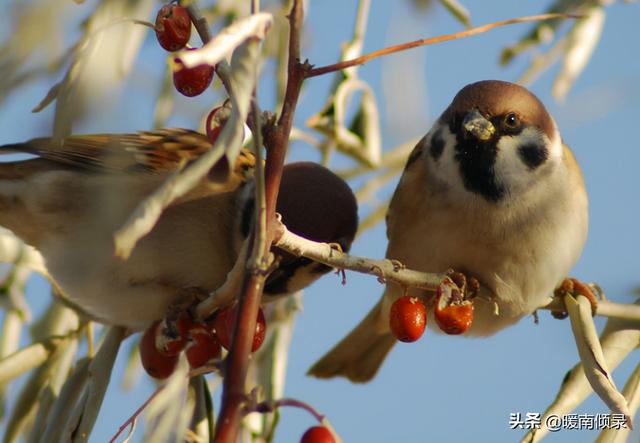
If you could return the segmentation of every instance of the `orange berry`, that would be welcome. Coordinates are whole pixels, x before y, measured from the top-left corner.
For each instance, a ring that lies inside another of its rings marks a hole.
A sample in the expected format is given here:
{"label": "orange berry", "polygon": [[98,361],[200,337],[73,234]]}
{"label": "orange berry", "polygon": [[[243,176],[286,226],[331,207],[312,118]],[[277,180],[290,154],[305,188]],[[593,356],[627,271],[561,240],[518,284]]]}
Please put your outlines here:
{"label": "orange berry", "polygon": [[393,303],[390,310],[390,326],[391,330],[398,340],[404,342],[413,342],[419,339],[422,335],[426,326],[426,308],[423,302],[416,297],[406,296],[402,296]]}
{"label": "orange berry", "polygon": [[299,443],[335,443],[336,441],[334,437],[330,431],[326,427],[322,426],[315,426],[308,429],[303,435]]}

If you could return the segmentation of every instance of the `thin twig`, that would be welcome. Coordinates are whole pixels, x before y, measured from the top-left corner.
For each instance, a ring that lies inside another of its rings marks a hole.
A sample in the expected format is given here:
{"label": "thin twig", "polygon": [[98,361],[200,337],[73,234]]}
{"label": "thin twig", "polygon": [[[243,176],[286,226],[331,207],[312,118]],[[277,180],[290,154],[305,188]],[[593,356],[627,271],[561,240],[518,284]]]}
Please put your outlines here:
{"label": "thin twig", "polygon": [[262,402],[255,405],[254,407],[245,409],[247,413],[255,412],[264,413],[272,412],[281,407],[294,407],[303,409],[310,413],[318,422],[322,422],[326,417],[310,405],[302,401],[291,398],[284,398],[270,402]]}
{"label": "thin twig", "polygon": [[[277,227],[278,236],[273,245],[296,256],[303,256],[338,269],[348,270],[377,276],[383,282],[392,281],[402,286],[434,291],[447,274],[422,272],[405,268],[401,263],[390,259],[373,259],[346,254],[325,243],[320,243],[305,239],[289,231],[280,221]],[[600,300],[595,315],[612,318],[617,318],[640,322],[640,305],[615,303],[604,300]],[[545,305],[538,308],[552,311],[564,308],[564,301],[558,298],[554,298]],[[485,296],[491,296],[486,288],[481,288],[480,295]]]}
{"label": "thin twig", "polygon": [[546,14],[522,17],[494,22],[486,25],[455,33],[429,38],[421,39],[396,45],[378,50],[354,59],[348,60],[330,65],[312,69],[306,72],[305,77],[309,78],[328,73],[342,70],[354,66],[361,65],[373,59],[386,55],[422,46],[434,44],[464,38],[483,33],[494,28],[509,25],[537,21],[566,18],[567,19],[575,19],[584,18],[584,15],[578,14],[565,14],[552,13]]}
{"label": "thin twig", "polygon": [[[204,44],[208,43],[212,37],[209,25],[206,19],[202,14],[196,0],[188,1],[187,9],[193,24],[200,38]],[[232,95],[232,88],[230,78],[230,65],[225,61],[221,61],[214,67],[225,89],[229,95]]]}
{"label": "thin twig", "polygon": [[118,430],[112,437],[109,441],[109,443],[114,443],[116,440],[125,429],[129,427],[133,427],[138,417],[147,407],[156,396],[163,390],[166,385],[163,384],[158,387],[147,399],[126,421],[122,424]]}
{"label": "thin twig", "polygon": [[257,403],[246,409],[246,413],[256,412],[263,413],[268,413],[277,411],[281,407],[293,407],[302,409],[310,413],[317,421],[331,432],[336,443],[341,443],[341,440],[326,416],[322,414],[309,404],[299,400],[291,398],[284,398],[274,401]]}

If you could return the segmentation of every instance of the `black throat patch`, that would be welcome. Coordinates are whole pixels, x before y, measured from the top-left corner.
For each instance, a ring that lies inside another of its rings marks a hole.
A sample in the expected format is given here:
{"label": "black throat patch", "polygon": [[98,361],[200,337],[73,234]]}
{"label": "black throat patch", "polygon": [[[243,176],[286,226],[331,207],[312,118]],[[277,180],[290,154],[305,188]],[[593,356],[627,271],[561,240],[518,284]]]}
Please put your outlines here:
{"label": "black throat patch", "polygon": [[497,182],[495,174],[495,164],[497,155],[496,138],[492,139],[485,143],[478,143],[477,140],[467,140],[459,133],[456,134],[457,142],[455,149],[455,159],[458,163],[463,182],[466,189],[481,196],[487,201],[496,202],[503,198],[505,194],[505,187]]}

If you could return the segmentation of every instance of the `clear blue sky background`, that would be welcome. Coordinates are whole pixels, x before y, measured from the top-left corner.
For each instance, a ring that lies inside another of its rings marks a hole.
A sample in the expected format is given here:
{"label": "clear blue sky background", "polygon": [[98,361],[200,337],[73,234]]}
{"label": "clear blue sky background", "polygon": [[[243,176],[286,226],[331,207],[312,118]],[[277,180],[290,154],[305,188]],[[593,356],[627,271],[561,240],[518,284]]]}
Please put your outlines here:
{"label": "clear blue sky background", "polygon": [[[466,339],[427,332],[420,343],[396,346],[376,379],[367,385],[354,385],[342,380],[322,381],[306,377],[305,372],[318,357],[351,329],[377,300],[383,288],[372,278],[348,273],[348,284],[342,287],[336,277],[328,276],[304,293],[304,311],[298,318],[291,348],[286,395],[305,400],[326,414],[346,442],[376,442],[475,441],[514,442],[524,433],[508,429],[510,412],[542,412],[553,399],[564,374],[578,359],[568,321],[556,321],[543,311],[539,326],[529,318],[490,339]],[[640,284],[638,206],[640,152],[637,131],[640,116],[638,4],[617,3],[608,8],[606,29],[592,59],[563,104],[556,103],[549,94],[555,70],[545,74],[530,88],[546,103],[583,168],[590,197],[590,234],[584,251],[572,274],[581,279],[599,282],[613,301],[632,303],[632,289]],[[461,86],[482,79],[516,80],[525,68],[524,59],[506,70],[496,64],[503,45],[515,42],[529,27],[525,24],[494,30],[477,37],[419,49],[370,62],[358,72],[378,93],[385,149],[425,133]],[[77,127],[75,132],[119,132],[150,128],[152,112],[151,95],[158,88],[164,55],[149,35],[137,64],[138,74],[126,82],[124,93],[99,115],[93,115]],[[373,2],[364,49],[365,53],[390,44],[457,31],[462,28],[438,5],[427,13],[416,13],[406,0]],[[349,38],[356,9],[356,1],[327,0],[310,2],[304,55],[319,66],[337,61],[340,45]],[[53,79],[11,95],[0,109],[0,142],[11,142],[50,132],[51,110],[35,115],[29,112],[52,84]],[[117,385],[124,367],[120,358],[106,403],[91,442],[106,441],[153,389],[144,377],[132,392],[120,392]],[[521,2],[493,0],[480,2],[467,1],[474,25],[541,12],[549,2]],[[319,78],[308,81],[296,121],[299,126],[322,105],[332,78]],[[287,409],[283,410],[276,442],[294,442],[314,420],[302,411]],[[382,258],[387,243],[382,224],[359,239],[352,250],[354,254]],[[565,431],[548,437],[549,442],[593,441],[595,432]],[[415,75],[424,90],[405,80],[398,65],[409,58],[417,64]],[[613,375],[620,387],[639,361],[637,351]],[[596,414],[607,412],[606,406],[593,395],[577,412]],[[171,119],[170,125],[194,127],[195,121],[184,116]],[[273,108],[270,90],[259,92],[263,109]],[[310,149],[296,145],[295,157],[317,158]],[[32,300],[44,300],[42,282],[34,282]],[[403,97],[401,107],[389,96]],[[179,107],[192,106],[178,97]],[[379,198],[385,198],[393,190],[390,186]],[[337,161],[331,166],[347,166],[346,161]],[[637,430],[629,441],[639,441]],[[204,111],[207,99],[198,102]]]}

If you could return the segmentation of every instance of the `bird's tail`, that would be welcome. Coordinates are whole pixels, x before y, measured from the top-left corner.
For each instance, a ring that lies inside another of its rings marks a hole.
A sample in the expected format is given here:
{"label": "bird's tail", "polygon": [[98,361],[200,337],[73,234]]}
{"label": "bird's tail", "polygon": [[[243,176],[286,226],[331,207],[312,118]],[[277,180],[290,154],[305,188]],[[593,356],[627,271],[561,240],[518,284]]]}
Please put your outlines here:
{"label": "bird's tail", "polygon": [[309,369],[308,375],[320,378],[330,378],[340,376],[347,377],[351,382],[362,383],[371,380],[377,372],[396,341],[395,337],[391,333],[388,328],[380,328],[381,322],[383,314],[383,300],[377,303],[363,320],[343,339]]}

